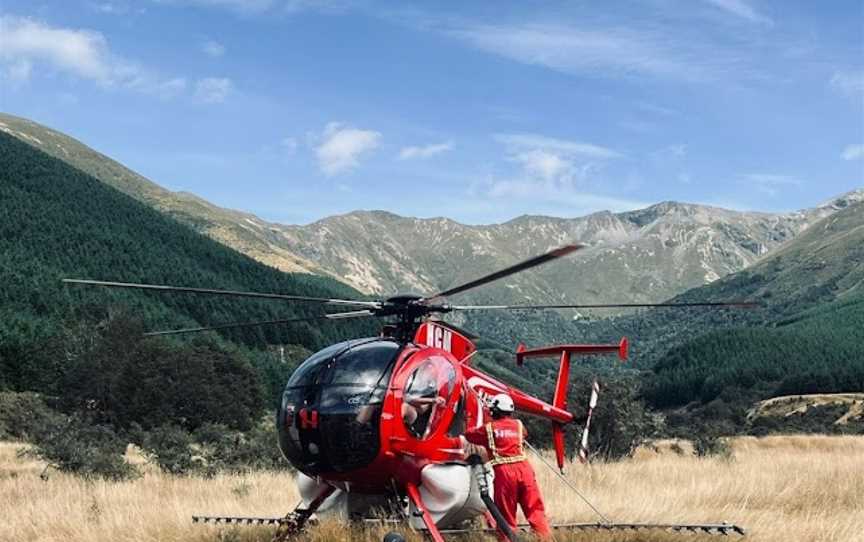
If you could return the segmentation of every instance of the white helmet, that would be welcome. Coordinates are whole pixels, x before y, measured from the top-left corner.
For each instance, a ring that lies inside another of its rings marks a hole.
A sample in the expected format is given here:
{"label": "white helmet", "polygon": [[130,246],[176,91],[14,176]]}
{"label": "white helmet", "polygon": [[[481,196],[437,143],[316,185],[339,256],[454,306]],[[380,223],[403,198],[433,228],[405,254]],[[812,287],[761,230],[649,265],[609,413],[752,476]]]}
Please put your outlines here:
{"label": "white helmet", "polygon": [[512,413],[515,409],[513,400],[507,393],[501,393],[492,397],[488,404],[491,410],[506,413]]}

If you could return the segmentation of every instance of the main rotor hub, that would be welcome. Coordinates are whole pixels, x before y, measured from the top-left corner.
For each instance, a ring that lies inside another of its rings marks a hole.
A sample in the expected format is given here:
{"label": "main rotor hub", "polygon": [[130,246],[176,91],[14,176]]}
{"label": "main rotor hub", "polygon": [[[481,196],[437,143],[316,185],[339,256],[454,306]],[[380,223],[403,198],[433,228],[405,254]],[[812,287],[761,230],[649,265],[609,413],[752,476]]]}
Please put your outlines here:
{"label": "main rotor hub", "polygon": [[391,303],[395,305],[406,305],[417,302],[423,299],[423,296],[415,294],[400,294],[386,299],[386,303]]}

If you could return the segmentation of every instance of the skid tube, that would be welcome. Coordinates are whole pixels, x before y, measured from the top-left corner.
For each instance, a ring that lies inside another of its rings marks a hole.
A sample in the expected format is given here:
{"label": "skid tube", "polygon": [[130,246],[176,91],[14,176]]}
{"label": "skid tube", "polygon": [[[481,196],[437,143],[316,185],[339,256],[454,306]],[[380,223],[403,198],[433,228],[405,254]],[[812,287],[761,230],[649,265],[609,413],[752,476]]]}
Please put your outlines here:
{"label": "skid tube", "polygon": [[[662,530],[676,532],[698,533],[718,535],[732,535],[746,536],[746,531],[742,527],[727,523],[688,524],[616,523],[565,523],[551,525],[553,530],[570,531],[613,531]],[[287,520],[283,517],[251,517],[229,516],[193,516],[193,523],[201,523],[245,525],[279,525]],[[442,529],[441,534],[445,535],[477,533],[475,532],[496,533],[495,529]],[[399,523],[399,520],[386,520],[382,518],[366,518],[365,523]],[[519,526],[520,530],[529,531],[529,526],[524,524]]]}
{"label": "skid tube", "polygon": [[[572,531],[588,531],[592,530],[603,531],[627,531],[650,530],[660,530],[676,532],[697,533],[720,535],[736,534],[742,536],[746,536],[746,531],[741,527],[733,524],[725,523],[690,524],[634,523],[565,523],[551,525],[553,530]],[[447,529],[441,530],[441,534],[469,534],[475,532],[494,533],[495,529]],[[531,528],[526,524],[519,524],[519,530],[527,531]]]}

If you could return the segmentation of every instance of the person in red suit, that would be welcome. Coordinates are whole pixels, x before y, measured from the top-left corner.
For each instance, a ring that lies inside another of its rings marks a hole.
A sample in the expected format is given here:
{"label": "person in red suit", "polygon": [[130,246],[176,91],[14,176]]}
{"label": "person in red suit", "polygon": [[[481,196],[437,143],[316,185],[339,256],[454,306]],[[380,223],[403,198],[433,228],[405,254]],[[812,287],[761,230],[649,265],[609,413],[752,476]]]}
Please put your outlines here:
{"label": "person in red suit", "polygon": [[532,466],[527,460],[523,448],[523,441],[528,434],[521,421],[513,418],[514,406],[512,398],[506,394],[498,394],[489,402],[493,420],[482,426],[469,430],[464,436],[466,441],[482,449],[492,465],[494,472],[494,501],[506,521],[515,533],[517,528],[517,503],[522,509],[523,513],[534,531],[540,538],[550,539],[551,531],[545,512],[545,507]]}

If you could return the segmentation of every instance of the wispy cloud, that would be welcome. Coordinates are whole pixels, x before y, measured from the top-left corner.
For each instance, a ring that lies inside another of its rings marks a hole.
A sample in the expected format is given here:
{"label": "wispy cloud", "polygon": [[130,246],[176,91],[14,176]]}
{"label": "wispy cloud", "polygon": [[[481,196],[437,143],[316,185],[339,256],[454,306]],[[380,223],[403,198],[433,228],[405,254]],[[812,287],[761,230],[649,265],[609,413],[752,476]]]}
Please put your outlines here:
{"label": "wispy cloud", "polygon": [[800,188],[803,184],[802,180],[796,177],[790,175],[770,173],[748,173],[741,176],[742,180],[749,183],[761,192],[772,197],[778,195],[781,190],[791,188]]}
{"label": "wispy cloud", "polygon": [[568,192],[576,192],[600,166],[602,161],[623,157],[621,153],[612,149],[590,143],[554,138],[536,134],[495,134],[494,139],[505,146],[507,160],[520,166],[521,170],[516,180],[509,179],[493,183],[490,192],[491,197],[499,197],[507,194],[523,196],[522,192],[530,186],[535,186],[538,195],[562,194]]}
{"label": "wispy cloud", "polygon": [[746,0],[704,0],[708,3],[730,14],[753,23],[763,24],[769,26],[773,26],[773,20],[770,18],[761,14]]}
{"label": "wispy cloud", "polygon": [[842,154],[843,159],[849,161],[861,159],[864,159],[864,144],[853,144],[845,147]]}
{"label": "wispy cloud", "polygon": [[606,159],[623,157],[622,153],[607,147],[578,141],[559,139],[531,133],[517,133],[515,134],[494,134],[494,139],[511,149],[527,149],[531,150],[540,149],[568,155],[579,155],[593,158]]}
{"label": "wispy cloud", "polygon": [[214,40],[207,40],[201,44],[201,51],[207,55],[216,58],[224,56],[226,49],[225,45],[221,43]]}
{"label": "wispy cloud", "polygon": [[354,0],[151,0],[157,3],[165,5],[202,7],[203,8],[213,8],[231,11],[243,15],[249,15],[279,13],[285,13],[290,14],[305,11],[330,12],[342,12],[354,5]]}
{"label": "wispy cloud", "polygon": [[232,80],[228,78],[220,78],[210,77],[198,80],[195,89],[195,98],[202,103],[209,104],[223,103],[234,91],[234,86]]}
{"label": "wispy cloud", "polygon": [[560,72],[593,76],[610,76],[614,77],[647,76],[658,78],[669,78],[691,82],[712,79],[709,67],[716,54],[709,57],[700,54],[695,57],[669,42],[669,38],[661,33],[622,27],[602,29],[583,29],[572,26],[543,24],[522,24],[518,25],[469,25],[446,32],[475,47],[522,63],[543,66]]}
{"label": "wispy cloud", "polygon": [[263,12],[273,7],[279,3],[277,0],[152,0],[156,3],[168,5],[211,7],[228,9],[234,11],[248,13]]}
{"label": "wispy cloud", "polygon": [[[16,84],[26,83],[35,75],[61,73],[74,78],[91,81],[104,88],[120,88],[151,95],[166,99],[176,97],[186,92],[191,87],[187,78],[165,76],[114,53],[110,48],[107,40],[101,33],[90,30],[59,27],[29,18],[5,15],[0,18],[0,75]],[[223,101],[234,90],[230,80],[222,78],[203,78],[196,82],[194,88],[195,97],[203,102],[212,103]]]}
{"label": "wispy cloud", "polygon": [[551,182],[540,182],[530,179],[494,179],[489,178],[473,187],[474,195],[500,200],[519,201],[519,208],[546,209],[540,212],[553,213],[560,216],[576,216],[603,210],[619,212],[643,208],[649,205],[645,202],[626,198],[602,195],[589,192],[567,184]]}
{"label": "wispy cloud", "polygon": [[[88,2],[87,5],[90,9],[98,13],[108,15],[127,15],[132,11],[129,3],[125,0],[94,0]],[[139,12],[144,11],[144,8],[139,8]]]}
{"label": "wispy cloud", "polygon": [[401,149],[398,158],[401,160],[420,158],[428,158],[450,150],[453,148],[453,143],[448,141],[440,143],[430,144],[423,146],[409,146]]}
{"label": "wispy cloud", "polygon": [[331,122],[325,128],[320,137],[321,142],[315,150],[321,171],[328,176],[333,176],[351,171],[359,165],[360,158],[377,148],[380,144],[382,134],[376,131],[353,128],[337,122]]}
{"label": "wispy cloud", "polygon": [[638,208],[642,203],[624,199],[593,194],[590,189],[606,162],[624,157],[621,152],[596,144],[550,137],[538,133],[494,134],[494,139],[505,147],[505,161],[516,165],[516,171],[504,177],[490,177],[475,187],[474,192],[496,200],[519,201],[522,206],[526,205],[541,208],[571,209],[586,212],[604,209],[621,210]]}

